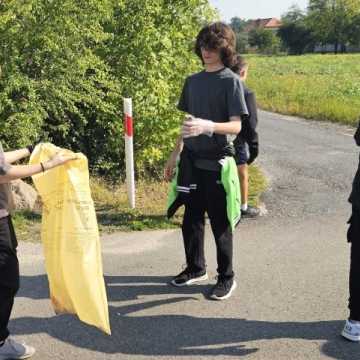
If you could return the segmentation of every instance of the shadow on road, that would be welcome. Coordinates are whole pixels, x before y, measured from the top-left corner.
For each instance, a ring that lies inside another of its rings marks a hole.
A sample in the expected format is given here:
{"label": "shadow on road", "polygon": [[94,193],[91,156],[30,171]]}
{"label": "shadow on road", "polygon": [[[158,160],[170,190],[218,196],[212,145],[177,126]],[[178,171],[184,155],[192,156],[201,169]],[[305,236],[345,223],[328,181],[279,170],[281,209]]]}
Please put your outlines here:
{"label": "shadow on road", "polygon": [[[359,359],[360,350],[358,344],[349,343],[340,338],[339,333],[343,325],[343,320],[307,322],[274,322],[229,318],[205,318],[183,315],[156,315],[146,316],[136,313],[149,308],[185,301],[200,301],[190,295],[200,293],[205,295],[210,288],[206,286],[197,286],[180,289],[164,285],[169,279],[168,277],[138,276],[116,276],[105,278],[108,288],[109,302],[135,300],[144,295],[169,295],[166,299],[109,307],[111,325],[113,334],[110,338],[96,329],[79,322],[74,316],[64,315],[47,318],[33,317],[24,317],[11,320],[12,333],[22,335],[27,334],[46,333],[54,338],[78,347],[109,354],[129,354],[153,356],[215,356],[224,355],[241,357],[257,352],[258,348],[247,347],[247,342],[262,340],[289,339],[300,339],[312,341],[326,341],[320,350],[326,355],[336,359],[345,360]],[[36,299],[48,298],[48,292],[46,276],[22,276],[22,288],[18,296]]]}

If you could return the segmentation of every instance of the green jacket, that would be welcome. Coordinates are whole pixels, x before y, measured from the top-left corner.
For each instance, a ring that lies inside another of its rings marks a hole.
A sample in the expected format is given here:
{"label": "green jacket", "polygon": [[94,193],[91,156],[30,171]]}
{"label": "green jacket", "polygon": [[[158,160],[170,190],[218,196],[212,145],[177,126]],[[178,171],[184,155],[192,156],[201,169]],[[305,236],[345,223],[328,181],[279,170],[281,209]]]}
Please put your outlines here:
{"label": "green jacket", "polygon": [[[227,212],[228,220],[233,232],[241,217],[241,198],[240,187],[237,168],[234,158],[229,156],[219,161],[222,166],[221,171],[221,181],[223,186],[226,193],[227,208]],[[178,194],[177,189],[177,182],[178,172],[179,168],[177,167],[175,175],[171,183],[168,198],[168,202],[167,204],[168,210],[173,203],[174,203],[177,198]]]}

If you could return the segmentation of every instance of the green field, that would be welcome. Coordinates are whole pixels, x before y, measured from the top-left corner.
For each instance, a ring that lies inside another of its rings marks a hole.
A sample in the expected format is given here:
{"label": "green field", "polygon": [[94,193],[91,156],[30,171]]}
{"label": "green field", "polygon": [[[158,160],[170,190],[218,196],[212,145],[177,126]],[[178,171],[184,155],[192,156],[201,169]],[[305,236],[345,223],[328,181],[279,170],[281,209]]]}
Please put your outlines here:
{"label": "green field", "polygon": [[266,56],[249,56],[250,69],[248,83],[249,87],[256,91],[259,106],[263,109],[280,113],[301,116],[307,118],[331,121],[354,125],[360,118],[360,53],[350,55],[315,55],[270,57]]}

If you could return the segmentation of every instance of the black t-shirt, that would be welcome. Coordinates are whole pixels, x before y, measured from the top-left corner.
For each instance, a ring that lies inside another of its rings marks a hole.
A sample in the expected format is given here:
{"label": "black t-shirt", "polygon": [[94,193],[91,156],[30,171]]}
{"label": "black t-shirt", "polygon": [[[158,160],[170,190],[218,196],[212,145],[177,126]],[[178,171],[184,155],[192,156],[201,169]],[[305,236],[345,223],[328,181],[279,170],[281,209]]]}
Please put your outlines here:
{"label": "black t-shirt", "polygon": [[[216,72],[209,72],[203,71],[190,76],[186,79],[178,106],[178,109],[187,113],[195,117],[210,120],[216,122],[228,122],[232,116],[247,116],[248,112],[245,101],[243,85],[239,77],[226,67]],[[221,168],[217,161],[211,159],[231,142],[236,136],[213,134],[213,136],[202,135],[184,139],[184,145],[195,155],[195,166],[201,169],[218,171]]]}

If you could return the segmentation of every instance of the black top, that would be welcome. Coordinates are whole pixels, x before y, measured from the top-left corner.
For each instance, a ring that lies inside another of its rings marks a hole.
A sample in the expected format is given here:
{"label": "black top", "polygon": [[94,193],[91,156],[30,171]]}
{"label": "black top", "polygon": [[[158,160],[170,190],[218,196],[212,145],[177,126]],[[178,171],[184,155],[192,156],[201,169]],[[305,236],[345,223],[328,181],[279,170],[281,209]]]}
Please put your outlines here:
{"label": "black top", "polygon": [[258,146],[258,135],[256,130],[258,122],[257,106],[256,101],[256,97],[254,92],[248,88],[244,86],[244,93],[246,104],[249,114],[248,116],[243,118],[241,131],[234,141],[235,146],[239,145],[243,145],[244,142],[248,143],[249,146]]}
{"label": "black top", "polygon": [[[188,77],[185,82],[178,106],[178,109],[187,113],[195,117],[210,120],[216,122],[228,122],[232,116],[243,116],[248,115],[248,112],[245,101],[243,85],[239,77],[226,67],[216,72],[210,72],[202,71]],[[213,160],[232,141],[234,140],[234,136],[214,134],[212,137],[202,135],[184,139],[184,146],[193,153],[195,166],[201,169],[219,171],[220,167],[217,160]]]}

